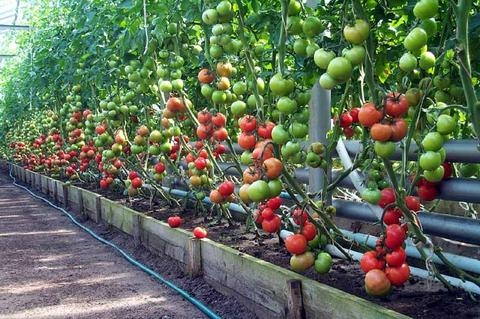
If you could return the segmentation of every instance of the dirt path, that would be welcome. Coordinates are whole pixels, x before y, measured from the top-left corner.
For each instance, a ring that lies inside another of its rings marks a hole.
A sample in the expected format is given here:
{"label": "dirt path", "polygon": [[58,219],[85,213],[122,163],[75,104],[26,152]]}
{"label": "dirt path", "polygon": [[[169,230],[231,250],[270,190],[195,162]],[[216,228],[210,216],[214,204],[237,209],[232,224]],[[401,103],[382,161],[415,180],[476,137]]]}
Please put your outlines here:
{"label": "dirt path", "polygon": [[41,319],[72,318],[124,318],[206,318],[196,308],[176,294],[127,262],[110,248],[100,243],[71,223],[64,215],[12,185],[9,178],[0,174],[0,319],[11,319],[30,318]]}

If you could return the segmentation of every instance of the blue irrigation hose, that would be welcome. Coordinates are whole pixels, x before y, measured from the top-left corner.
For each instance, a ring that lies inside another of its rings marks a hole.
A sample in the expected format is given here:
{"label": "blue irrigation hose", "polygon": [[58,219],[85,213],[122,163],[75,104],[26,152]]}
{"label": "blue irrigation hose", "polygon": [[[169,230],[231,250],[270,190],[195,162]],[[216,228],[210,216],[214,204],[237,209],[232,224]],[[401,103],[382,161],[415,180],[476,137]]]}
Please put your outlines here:
{"label": "blue irrigation hose", "polygon": [[159,281],[179,294],[211,319],[220,319],[222,318],[206,306],[200,301],[192,296],[182,289],[170,281],[167,280],[160,275],[132,257],[118,246],[111,242],[101,237],[89,228],[83,225],[75,219],[72,215],[62,208],[56,205],[44,198],[35,194],[27,188],[16,183],[16,179],[12,174],[12,167],[9,173],[14,185],[25,190],[36,198],[45,202],[49,205],[65,214],[73,223],[85,231],[100,242],[113,248],[117,251],[128,261]]}

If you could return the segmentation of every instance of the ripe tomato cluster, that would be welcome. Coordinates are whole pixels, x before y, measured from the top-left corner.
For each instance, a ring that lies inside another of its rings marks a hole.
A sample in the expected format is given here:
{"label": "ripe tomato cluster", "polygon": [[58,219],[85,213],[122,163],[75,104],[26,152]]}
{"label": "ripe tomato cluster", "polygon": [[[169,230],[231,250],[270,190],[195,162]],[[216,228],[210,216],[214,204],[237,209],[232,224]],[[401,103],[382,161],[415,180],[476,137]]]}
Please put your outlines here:
{"label": "ripe tomato cluster", "polygon": [[270,233],[275,233],[280,231],[281,223],[281,217],[277,213],[282,203],[282,199],[278,196],[268,200],[265,202],[260,204],[258,209],[253,212],[253,217],[256,223],[260,225],[263,231]]}
{"label": "ripe tomato cluster", "polygon": [[226,141],[228,137],[228,132],[225,126],[226,122],[226,118],[223,113],[219,112],[213,115],[207,110],[197,112],[197,119],[200,124],[197,128],[196,132],[197,136],[200,140],[207,140],[212,139],[218,142]]}
{"label": "ripe tomato cluster", "polygon": [[360,109],[358,113],[358,120],[362,126],[369,129],[370,136],[375,143],[374,147],[376,154],[382,158],[389,158],[395,150],[395,144],[392,142],[397,142],[401,140],[406,136],[408,129],[408,124],[402,117],[408,112],[409,106],[408,100],[404,94],[394,92],[390,92],[385,99],[383,110],[379,110],[373,103],[369,102],[365,103]]}
{"label": "ripe tomato cluster", "polygon": [[344,134],[347,138],[352,138],[355,134],[354,125],[355,125],[360,122],[358,116],[360,109],[361,108],[355,107],[350,110],[342,113],[340,116],[339,121],[339,125],[342,129]]}
{"label": "ripe tomato cluster", "polygon": [[233,202],[235,199],[234,192],[235,188],[235,184],[232,181],[226,180],[219,185],[217,189],[213,189],[211,190],[209,198],[212,203],[216,204],[220,204],[226,202]]}
{"label": "ripe tomato cluster", "polygon": [[[403,215],[401,210],[395,206],[396,198],[395,191],[391,188],[384,188],[378,205],[384,209],[383,219],[382,221],[385,226],[384,234],[378,238],[375,250],[367,252],[363,255],[360,261],[360,265],[362,269],[366,274],[365,279],[365,286],[367,293],[376,296],[380,296],[388,294],[392,285],[396,287],[402,286],[408,279],[410,274],[409,266],[406,261],[406,253],[403,247],[408,229],[406,224],[402,220]],[[420,210],[420,202],[418,198],[413,196],[406,196],[404,200],[407,207],[416,217],[416,213]],[[418,218],[416,218],[416,223],[419,223]]]}

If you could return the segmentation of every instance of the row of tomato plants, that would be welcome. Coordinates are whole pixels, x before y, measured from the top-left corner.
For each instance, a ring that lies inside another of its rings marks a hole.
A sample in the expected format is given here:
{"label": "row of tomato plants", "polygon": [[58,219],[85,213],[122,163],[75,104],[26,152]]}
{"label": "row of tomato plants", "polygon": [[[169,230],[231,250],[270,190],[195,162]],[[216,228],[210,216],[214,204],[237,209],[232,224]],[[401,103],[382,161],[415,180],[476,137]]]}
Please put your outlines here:
{"label": "row of tomato plants", "polygon": [[[361,261],[367,293],[383,295],[406,282],[410,274],[404,247],[405,238],[411,237],[418,247],[427,247],[439,256],[454,274],[478,283],[479,279],[458,269],[444,258],[440,249],[425,236],[416,214],[420,209],[420,200],[430,201],[436,198],[439,183],[455,174],[474,177],[479,175],[479,167],[471,164],[454,165],[445,161],[446,153],[442,143],[451,136],[474,137],[478,125],[467,120],[477,116],[478,102],[469,95],[469,88],[475,88],[471,70],[467,72],[471,79],[459,87],[454,78],[464,79],[463,71],[455,69],[457,55],[453,49],[442,51],[446,35],[438,36],[436,16],[448,21],[450,9],[442,10],[437,0],[420,0],[411,8],[399,3],[379,14],[376,7],[356,1],[347,6],[349,23],[339,23],[336,4],[308,8],[303,2],[282,0],[279,4],[266,2],[260,15],[250,3],[224,1],[200,3],[200,10],[190,23],[173,15],[164,27],[146,28],[145,50],[134,50],[124,57],[111,55],[106,62],[116,81],[102,88],[83,81],[95,72],[90,55],[82,55],[66,96],[44,94],[41,108],[9,126],[2,154],[32,170],[73,180],[98,181],[100,188],[121,188],[129,196],[151,196],[155,193],[172,206],[180,203],[161,187],[163,183],[182,180],[188,191],[194,194],[199,211],[207,216],[217,214],[231,222],[230,203],[240,204],[247,213],[249,230],[275,233],[285,228],[295,233],[285,239],[286,249],[292,254],[291,267],[300,273],[313,266],[321,274],[329,271],[333,259],[324,250],[326,243],[332,244],[349,257],[342,245],[346,240],[334,222],[335,209],[327,200],[339,183],[353,170],[359,169],[366,173],[366,190],[361,194],[362,200],[385,209],[380,221],[382,233],[374,250],[365,254]],[[343,90],[332,107],[333,125],[324,144],[316,141],[304,147],[309,131],[310,88],[317,79],[325,90]],[[344,169],[336,180],[328,180],[327,171],[338,163],[332,160],[336,143],[341,138],[356,138],[362,140],[363,150],[355,159],[352,167]],[[326,182],[320,192],[311,195],[295,178],[294,170],[302,167],[323,168]],[[395,46],[400,56],[396,66],[377,71],[374,65],[379,54],[374,43],[384,50]],[[378,21],[388,19],[388,28],[398,27],[401,41],[390,36],[391,43],[380,44],[388,29],[380,27]],[[417,162],[408,162],[407,157],[412,141],[416,141],[421,151]],[[404,150],[403,160],[397,163],[389,159],[399,144]],[[439,280],[449,286],[422,249],[421,253]],[[168,220],[172,227],[181,226],[181,217],[173,216]],[[229,176],[221,163],[228,163],[237,176]],[[282,192],[288,192],[292,201],[285,202],[279,197]],[[460,10],[470,10],[458,4],[457,20],[463,23]],[[203,200],[208,196],[214,209],[203,207]],[[145,21],[156,21],[143,10]],[[198,236],[206,236],[206,230],[196,229]],[[280,28],[278,34],[271,31],[276,22]],[[460,63],[470,62],[468,55],[459,59]],[[234,147],[235,141],[243,151],[239,155]],[[383,77],[387,71],[395,72],[395,76]],[[262,25],[261,17],[271,19]],[[340,36],[326,36],[339,31]],[[429,51],[429,40],[435,43]]]}

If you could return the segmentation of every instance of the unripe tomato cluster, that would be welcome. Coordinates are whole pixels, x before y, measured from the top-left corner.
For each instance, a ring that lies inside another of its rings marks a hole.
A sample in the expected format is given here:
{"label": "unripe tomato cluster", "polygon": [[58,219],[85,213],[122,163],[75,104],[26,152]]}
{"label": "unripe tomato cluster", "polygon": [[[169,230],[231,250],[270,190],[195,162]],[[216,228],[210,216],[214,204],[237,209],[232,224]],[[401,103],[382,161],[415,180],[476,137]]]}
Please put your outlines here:
{"label": "unripe tomato cluster", "polygon": [[345,26],[343,32],[344,37],[352,46],[343,50],[341,57],[337,57],[333,51],[323,49],[319,49],[315,52],[314,57],[315,64],[320,68],[327,71],[321,75],[319,80],[320,84],[324,89],[329,90],[333,89],[338,84],[343,83],[350,79],[354,68],[364,62],[366,55],[365,48],[361,45],[368,37],[370,29],[368,22],[364,20],[357,19],[354,24]]}
{"label": "unripe tomato cluster", "polygon": [[416,70],[417,66],[429,73],[435,65],[436,59],[435,55],[427,49],[427,44],[428,38],[434,35],[437,31],[437,23],[434,18],[438,14],[439,5],[437,0],[421,0],[415,4],[413,11],[415,17],[421,20],[421,23],[410,31],[405,38],[403,44],[408,51],[402,55],[399,61],[399,68],[406,73]]}
{"label": "unripe tomato cluster", "polygon": [[318,142],[313,142],[309,147],[309,151],[307,152],[306,159],[306,165],[313,168],[317,168],[320,167],[325,168],[327,167],[327,163],[325,159],[323,157],[325,149],[325,147],[322,143]]}

